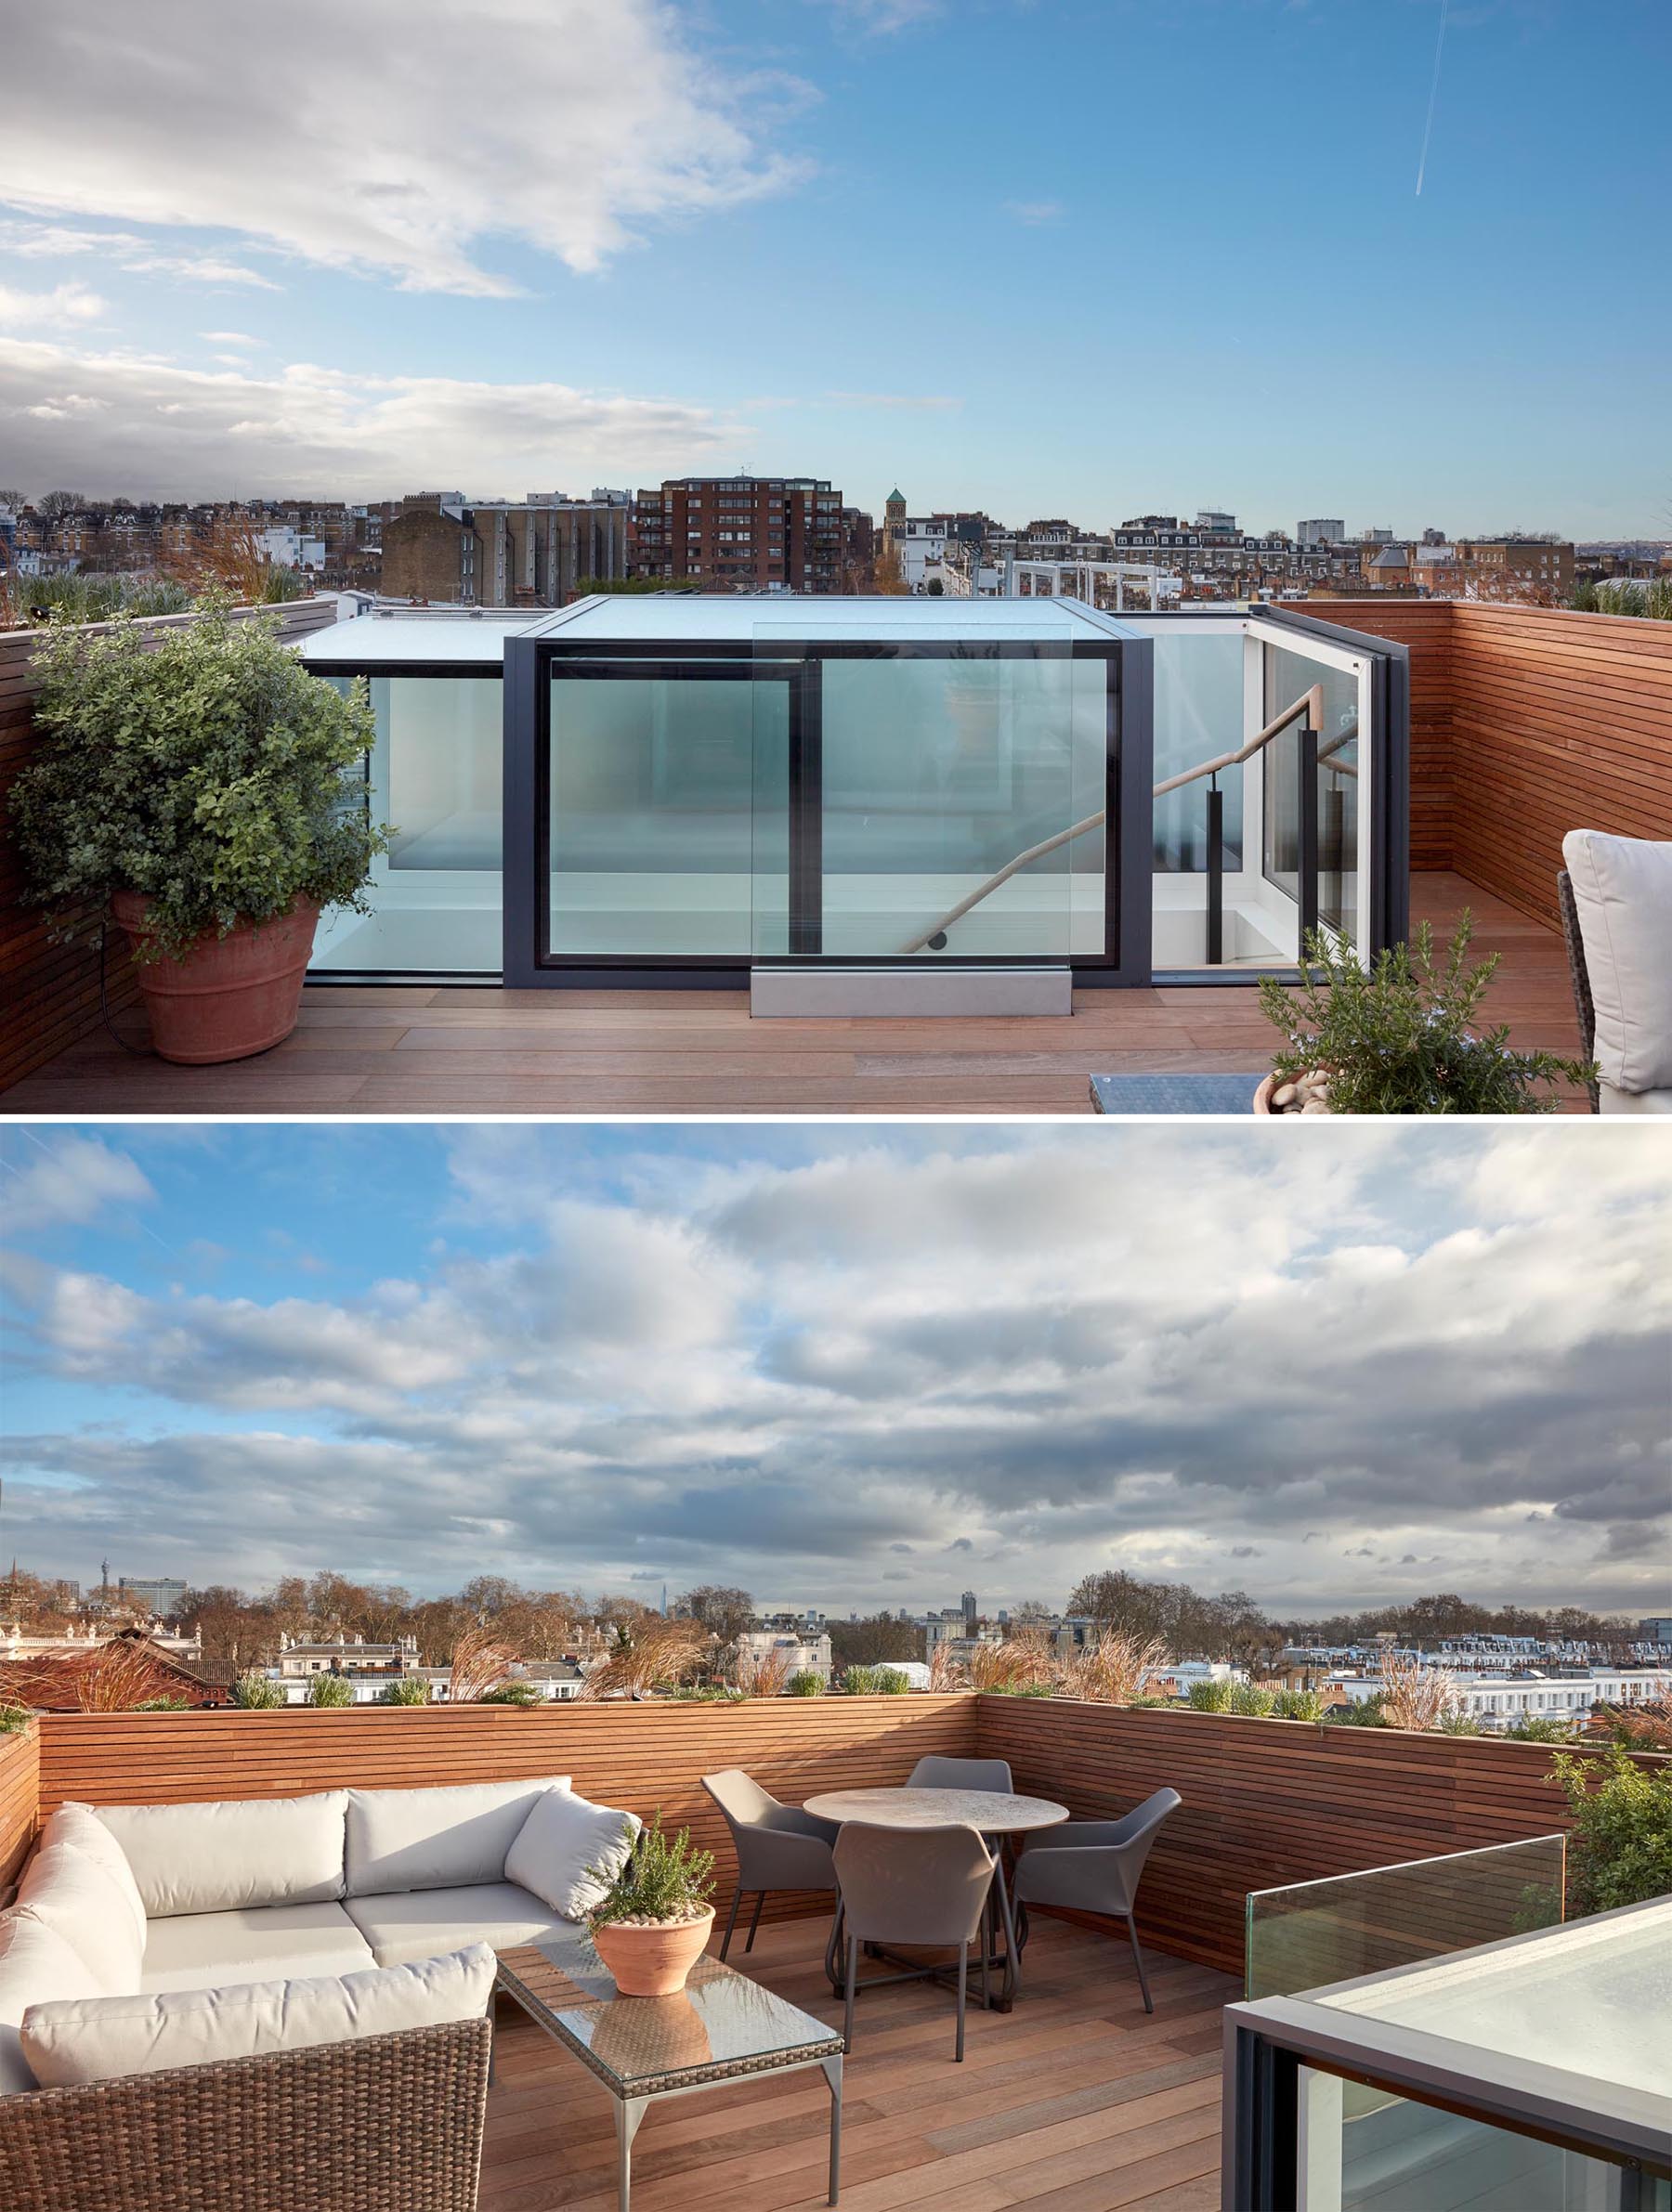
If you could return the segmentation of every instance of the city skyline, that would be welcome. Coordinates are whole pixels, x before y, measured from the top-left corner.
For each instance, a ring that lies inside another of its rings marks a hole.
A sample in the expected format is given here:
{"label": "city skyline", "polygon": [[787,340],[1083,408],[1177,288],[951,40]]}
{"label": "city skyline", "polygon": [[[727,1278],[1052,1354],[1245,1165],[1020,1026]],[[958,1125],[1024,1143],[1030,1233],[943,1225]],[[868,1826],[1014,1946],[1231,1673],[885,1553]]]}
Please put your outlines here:
{"label": "city skyline", "polygon": [[9,1130],[0,1149],[9,1197],[7,1545],[37,1572],[77,1574],[106,1555],[123,1570],[246,1584],[321,1567],[431,1593],[468,1571],[646,1596],[714,1581],[836,1612],[950,1603],[973,1585],[986,1607],[1063,1599],[1082,1572],[1106,1566],[1208,1590],[1239,1586],[1285,1616],[1357,1609],[1443,1588],[1641,1615],[1665,1608],[1657,1568],[1667,1507],[1665,1249],[1672,1191],[1640,1129],[1435,1129],[1337,1126],[1330,1144],[1264,1149],[1207,1128],[770,1130],[546,1127]]}
{"label": "city skyline", "polygon": [[[1640,283],[1639,226],[1602,218],[1609,199],[1664,168],[1672,22],[1648,0],[1597,15],[1517,0],[1453,10],[1427,138],[1438,7],[1416,0],[1372,10],[1281,0],[1197,0],[1172,10],[1023,0],[711,0],[703,7],[510,1],[423,25],[424,71],[390,69],[413,20],[384,0],[310,30],[307,0],[281,52],[242,42],[236,23],[165,0],[138,27],[110,0],[90,0],[13,31],[14,134],[0,195],[0,477],[33,490],[99,483],[134,499],[268,492],[380,498],[426,484],[495,496],[731,468],[826,475],[873,509],[896,479],[943,506],[1114,521],[1156,503],[1233,509],[1261,529],[1344,509],[1351,526],[1555,528],[1578,538],[1665,535],[1672,479],[1641,441],[1672,357],[1672,319],[1661,289]],[[77,87],[69,128],[53,88]]]}

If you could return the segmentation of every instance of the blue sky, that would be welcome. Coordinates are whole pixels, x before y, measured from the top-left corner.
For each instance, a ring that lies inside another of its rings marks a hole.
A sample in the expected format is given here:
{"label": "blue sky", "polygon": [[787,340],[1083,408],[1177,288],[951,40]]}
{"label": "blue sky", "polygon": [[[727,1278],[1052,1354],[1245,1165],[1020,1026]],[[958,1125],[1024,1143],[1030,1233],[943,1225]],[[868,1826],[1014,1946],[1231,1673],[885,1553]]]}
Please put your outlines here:
{"label": "blue sky", "polygon": [[0,483],[177,495],[288,490],[386,496],[428,485],[494,495],[733,466],[825,474],[873,510],[897,478],[917,508],[980,504],[1011,520],[1059,511],[1104,526],[1139,511],[1226,505],[1261,527],[1338,514],[1349,524],[1672,534],[1672,307],[1653,247],[1672,147],[1672,12],[1659,0],[1449,0],[1421,196],[1417,194],[1443,0],[372,0],[349,12],[296,0],[284,42],[246,37],[242,13],[189,0],[67,0],[8,32],[8,155],[0,184]]}
{"label": "blue sky", "polygon": [[1667,1361],[1672,1176],[1651,1130],[1628,1126],[1340,1126],[1321,1143],[1204,1126],[232,1126],[1,1129],[5,1550],[46,1574],[173,1573],[263,1588],[280,1574],[331,1568],[429,1594],[492,1571],[542,1586],[639,1592],[735,1581],[764,1604],[861,1607],[1064,1600],[1080,1573],[1106,1565],[1313,1613],[1449,1587],[1485,1600],[1664,1610],[1671,1474]]}

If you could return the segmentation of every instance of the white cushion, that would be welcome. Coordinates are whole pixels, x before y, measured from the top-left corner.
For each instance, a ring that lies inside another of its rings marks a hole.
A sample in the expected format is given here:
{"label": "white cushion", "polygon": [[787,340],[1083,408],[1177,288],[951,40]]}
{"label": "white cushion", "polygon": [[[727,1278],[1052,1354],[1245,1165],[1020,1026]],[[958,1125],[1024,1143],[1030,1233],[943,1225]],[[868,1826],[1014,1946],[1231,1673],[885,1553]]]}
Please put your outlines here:
{"label": "white cushion", "polygon": [[137,1989],[145,1937],[115,1877],[96,1858],[61,1841],[42,1843],[23,1870],[15,1909],[53,1928],[80,1955],[101,1993],[115,1994]]}
{"label": "white cushion", "polygon": [[150,1919],[337,1899],[343,1894],[346,1792],[333,1791],[307,1796],[155,1805],[100,1805],[97,1816],[122,1845]]}
{"label": "white cushion", "polygon": [[503,1881],[509,1850],[536,1799],[545,1791],[568,1789],[568,1776],[424,1789],[355,1790],[348,1792],[346,1843],[346,1894],[353,1896]]}
{"label": "white cushion", "polygon": [[529,1890],[566,1919],[580,1919],[602,1902],[610,1881],[626,1863],[642,1824],[634,1814],[594,1803],[571,1792],[550,1792],[534,1806],[506,1857],[506,1878]]}
{"label": "white cushion", "polygon": [[399,1893],[380,1896],[349,1897],[344,1905],[380,1965],[394,1965],[448,1951],[478,1940],[503,1950],[527,1942],[576,1941],[578,1931],[526,1890],[511,1883],[500,1882],[452,1889]]}
{"label": "white cushion", "polygon": [[34,2088],[38,2083],[21,2050],[18,2030],[27,2009],[47,2000],[92,1997],[104,1994],[85,1961],[58,1930],[27,1915],[13,1911],[0,1915],[0,2096]]}
{"label": "white cushion", "polygon": [[146,1910],[125,1853],[90,1806],[72,1802],[62,1805],[45,1824],[41,1843],[66,1842],[96,1862],[110,1875],[124,1902],[143,1943],[147,1923]]}
{"label": "white cushion", "polygon": [[137,1987],[146,1994],[267,1981],[275,1978],[337,1974],[368,1968],[377,1961],[341,1904],[323,1900],[314,1904],[246,1908],[205,1914],[170,1916],[151,1922]]}
{"label": "white cushion", "polygon": [[64,2087],[374,2036],[485,2015],[491,1996],[496,1963],[490,1948],[479,1945],[451,1956],[391,1969],[373,1968],[342,1976],[272,1982],[145,1996],[39,2003],[28,2009],[20,2034],[24,2056],[42,2087]]}
{"label": "white cushion", "polygon": [[1620,1090],[1603,1081],[1599,1086],[1599,1112],[1604,1114],[1660,1115],[1672,1114],[1672,1088],[1656,1088],[1637,1092]]}
{"label": "white cushion", "polygon": [[1595,1058],[1602,1079],[1619,1091],[1639,1093],[1672,1087],[1672,841],[1659,842],[1576,829],[1563,838],[1562,853],[1573,885],[1596,1019]]}

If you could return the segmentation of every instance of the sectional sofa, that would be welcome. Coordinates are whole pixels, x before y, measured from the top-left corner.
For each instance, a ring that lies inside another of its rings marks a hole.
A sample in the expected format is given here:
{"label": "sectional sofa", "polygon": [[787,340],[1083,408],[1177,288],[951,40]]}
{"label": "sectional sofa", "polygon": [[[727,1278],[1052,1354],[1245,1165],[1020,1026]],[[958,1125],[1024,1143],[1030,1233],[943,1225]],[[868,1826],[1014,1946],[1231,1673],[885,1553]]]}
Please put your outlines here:
{"label": "sectional sofa", "polygon": [[0,1926],[0,2205],[42,2212],[155,2212],[223,2204],[239,2212],[459,2212],[475,2205],[488,2072],[495,1949],[533,1941],[578,1942],[579,1923],[634,1846],[636,1818],[577,1796],[565,1776],[446,1789],[327,1791],[303,1797],[163,1805],[64,1806],[51,1816]]}

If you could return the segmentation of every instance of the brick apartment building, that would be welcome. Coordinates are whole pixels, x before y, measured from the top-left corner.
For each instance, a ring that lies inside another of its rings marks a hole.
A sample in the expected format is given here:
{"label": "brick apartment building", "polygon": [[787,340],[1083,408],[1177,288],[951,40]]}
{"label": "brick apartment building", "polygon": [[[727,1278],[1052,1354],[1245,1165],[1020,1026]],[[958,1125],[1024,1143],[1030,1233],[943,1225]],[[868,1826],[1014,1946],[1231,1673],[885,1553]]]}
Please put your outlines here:
{"label": "brick apartment building", "polygon": [[723,477],[686,476],[638,493],[634,508],[634,573],[670,582],[693,579],[707,591],[832,592],[843,590],[851,542],[869,533],[856,510],[844,510],[842,494],[825,479],[762,478],[740,475]]}
{"label": "brick apartment building", "polygon": [[382,592],[387,597],[492,607],[556,606],[568,603],[587,579],[620,580],[629,575],[630,494],[600,488],[585,500],[530,493],[523,502],[467,502],[458,494],[420,493],[403,500],[384,523],[382,533]]}

